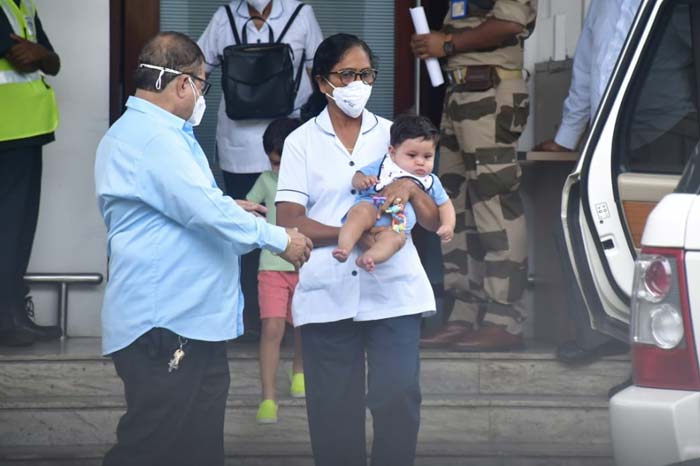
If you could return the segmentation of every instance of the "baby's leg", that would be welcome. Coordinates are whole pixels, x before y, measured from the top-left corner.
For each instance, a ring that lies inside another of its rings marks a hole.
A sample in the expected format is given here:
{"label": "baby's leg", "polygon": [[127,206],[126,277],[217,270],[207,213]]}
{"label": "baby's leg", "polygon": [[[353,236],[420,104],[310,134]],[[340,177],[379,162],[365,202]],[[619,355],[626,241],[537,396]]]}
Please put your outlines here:
{"label": "baby's leg", "polygon": [[348,213],[346,221],[340,230],[338,242],[338,246],[332,253],[337,260],[341,262],[345,262],[351,251],[364,232],[370,229],[376,222],[377,209],[371,202],[360,202],[351,208]]}
{"label": "baby's leg", "polygon": [[356,264],[360,267],[369,272],[373,272],[376,264],[382,263],[386,261],[402,248],[406,241],[406,237],[405,233],[398,233],[389,229],[378,234],[377,239],[373,246],[358,257]]}

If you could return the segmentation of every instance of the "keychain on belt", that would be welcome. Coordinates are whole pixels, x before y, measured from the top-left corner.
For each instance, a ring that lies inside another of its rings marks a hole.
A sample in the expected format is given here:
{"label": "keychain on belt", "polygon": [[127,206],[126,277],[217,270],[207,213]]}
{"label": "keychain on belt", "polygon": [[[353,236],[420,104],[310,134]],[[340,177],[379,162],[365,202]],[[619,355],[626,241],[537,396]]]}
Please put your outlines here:
{"label": "keychain on belt", "polygon": [[173,355],[168,364],[168,371],[169,373],[179,368],[180,361],[184,358],[186,354],[183,348],[188,342],[188,340],[178,336],[179,347],[174,351]]}

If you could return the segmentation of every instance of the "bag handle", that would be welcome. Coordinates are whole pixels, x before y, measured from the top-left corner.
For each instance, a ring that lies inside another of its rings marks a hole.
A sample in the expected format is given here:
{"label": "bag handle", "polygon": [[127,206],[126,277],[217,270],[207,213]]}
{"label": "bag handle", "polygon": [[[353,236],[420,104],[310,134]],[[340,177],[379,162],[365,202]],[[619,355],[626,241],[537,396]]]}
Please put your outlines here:
{"label": "bag handle", "polygon": [[297,6],[297,7],[290,17],[290,18],[281,33],[276,42],[280,43],[290,27],[296,18],[300,11],[305,5],[306,4],[302,3]]}
{"label": "bag handle", "polygon": [[257,19],[263,21],[263,23],[268,25],[268,32],[269,36],[268,41],[270,43],[274,43],[274,36],[273,31],[271,27],[264,18],[257,16],[251,16],[244,24],[242,28],[242,33],[243,43],[246,44],[248,43],[247,38],[247,24],[251,21]]}
{"label": "bag handle", "polygon": [[297,92],[298,93],[302,76],[302,73],[305,67],[305,49],[302,54],[301,61],[299,65],[295,79],[295,96]]}
{"label": "bag handle", "polygon": [[[237,31],[230,6],[228,3],[225,7],[226,11],[232,31],[235,42],[235,45],[247,44],[247,24],[252,20],[258,19],[262,21],[267,24],[264,18],[257,16],[252,16],[243,24],[242,31],[242,41]],[[272,29],[268,23],[269,35],[269,42],[272,43],[274,42],[274,35]]]}
{"label": "bag handle", "polygon": [[235,24],[230,6],[230,5],[226,4],[225,8],[229,21],[232,31],[236,45],[240,45],[241,43],[238,33],[236,29]]}

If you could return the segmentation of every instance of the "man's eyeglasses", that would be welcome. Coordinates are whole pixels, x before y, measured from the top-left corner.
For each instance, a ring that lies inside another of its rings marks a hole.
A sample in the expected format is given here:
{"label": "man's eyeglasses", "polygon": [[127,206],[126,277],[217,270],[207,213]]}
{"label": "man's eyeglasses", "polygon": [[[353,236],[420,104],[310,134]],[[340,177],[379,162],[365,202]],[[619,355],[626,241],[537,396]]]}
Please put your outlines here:
{"label": "man's eyeglasses", "polygon": [[184,73],[184,74],[197,81],[201,83],[200,92],[201,90],[202,95],[206,95],[210,89],[211,87],[211,83],[190,73]]}
{"label": "man's eyeglasses", "polygon": [[329,74],[334,75],[338,75],[341,81],[344,85],[348,85],[354,81],[359,77],[364,83],[368,85],[372,85],[376,78],[378,72],[376,69],[368,68],[357,72],[353,69],[347,69],[336,71],[329,72]]}
{"label": "man's eyeglasses", "polygon": [[211,83],[203,79],[198,77],[193,74],[180,71],[164,67],[149,64],[141,63],[138,68],[146,68],[160,71],[158,78],[155,84],[156,89],[160,90],[161,88],[162,77],[165,72],[177,75],[185,75],[189,77],[202,83],[200,89],[201,95],[206,95],[211,87]]}

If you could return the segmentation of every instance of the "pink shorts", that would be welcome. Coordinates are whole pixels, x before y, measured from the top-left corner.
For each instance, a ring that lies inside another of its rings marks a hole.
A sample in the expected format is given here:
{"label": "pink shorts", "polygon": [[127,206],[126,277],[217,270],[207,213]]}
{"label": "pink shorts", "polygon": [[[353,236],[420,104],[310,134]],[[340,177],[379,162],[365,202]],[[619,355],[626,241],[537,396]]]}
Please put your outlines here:
{"label": "pink shorts", "polygon": [[298,282],[298,272],[268,271],[259,271],[258,276],[258,287],[260,314],[260,319],[273,318],[286,318],[287,322],[293,325],[291,308],[294,291]]}

